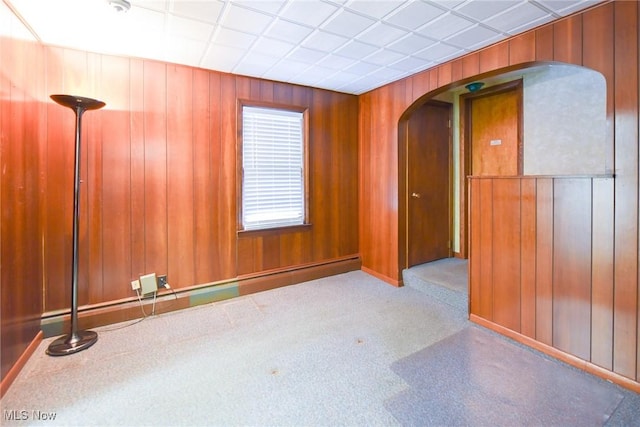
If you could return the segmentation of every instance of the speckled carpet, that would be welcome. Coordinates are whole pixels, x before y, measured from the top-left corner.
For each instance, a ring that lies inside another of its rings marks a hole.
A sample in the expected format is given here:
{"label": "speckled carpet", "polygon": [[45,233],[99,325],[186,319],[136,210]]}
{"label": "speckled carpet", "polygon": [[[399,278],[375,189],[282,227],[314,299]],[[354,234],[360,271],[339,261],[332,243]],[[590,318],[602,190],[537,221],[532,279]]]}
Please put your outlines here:
{"label": "speckled carpet", "polygon": [[[1,401],[3,425],[37,425],[174,426],[179,425],[264,426],[515,425],[629,425],[640,408],[639,396],[525,349],[470,324],[459,311],[413,288],[394,288],[362,272],[358,271],[176,312],[156,315],[136,324],[115,325],[96,329],[100,340],[91,348],[74,355],[55,358],[44,355],[51,338],[44,341]],[[541,382],[526,382],[541,376]]]}

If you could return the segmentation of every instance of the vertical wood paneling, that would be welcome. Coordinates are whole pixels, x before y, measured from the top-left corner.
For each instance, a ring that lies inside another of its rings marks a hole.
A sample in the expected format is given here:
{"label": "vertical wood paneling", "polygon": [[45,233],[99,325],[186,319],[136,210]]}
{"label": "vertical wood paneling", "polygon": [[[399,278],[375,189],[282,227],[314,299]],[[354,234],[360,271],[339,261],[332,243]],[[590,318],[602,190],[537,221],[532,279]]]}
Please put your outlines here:
{"label": "vertical wood paneling", "polygon": [[[109,89],[109,99],[103,99],[107,104],[104,110],[86,113],[102,119],[101,130],[94,121],[88,130],[96,129],[100,134],[86,142],[101,148],[95,163],[100,166],[97,171],[101,176],[94,184],[97,192],[102,195],[102,200],[97,202],[92,208],[101,211],[98,215],[103,222],[89,225],[93,228],[98,226],[100,235],[96,234],[100,247],[96,247],[97,252],[96,257],[102,257],[102,270],[92,271],[90,283],[91,288],[102,286],[102,295],[94,303],[120,298],[127,285],[126,279],[130,277],[131,259],[131,189],[131,160],[129,86],[129,60],[122,58],[107,57],[102,62],[102,73],[105,84]],[[112,77],[127,76],[121,79]]]}
{"label": "vertical wood paneling", "polygon": [[[521,303],[520,274],[521,276],[520,255],[521,244],[520,179],[497,179],[493,181],[492,210],[492,240],[493,264],[492,268],[493,284],[493,312],[492,317],[494,322],[515,331],[520,331]],[[501,254],[512,254],[505,257]]]}
{"label": "vertical wood paneling", "polygon": [[553,346],[585,360],[590,360],[591,311],[591,184],[589,180],[556,179],[554,187],[554,229],[553,233],[554,249],[553,282]]}
{"label": "vertical wood paneling", "polygon": [[193,94],[193,68],[178,66],[167,66],[167,109],[172,113],[167,115],[167,203],[166,208],[168,220],[167,226],[168,246],[168,267],[166,271],[169,279],[182,286],[190,286],[195,284],[195,253],[194,248],[195,244],[194,201],[194,178],[193,97],[188,95]]}
{"label": "vertical wood paneling", "polygon": [[554,25],[548,25],[535,30],[535,59],[538,61],[552,61],[554,58],[553,52],[554,50]]}
{"label": "vertical wood paneling", "polygon": [[[73,206],[73,160],[74,116],[72,111],[52,102],[47,102],[47,114],[46,172],[46,191],[45,208],[48,212],[45,216],[45,276],[43,309],[69,307],[71,271],[70,265],[71,249],[71,218]],[[47,70],[45,96],[57,93],[64,93],[63,80],[63,49],[52,48],[45,50],[45,61]],[[57,207],[49,209],[49,205]]]}
{"label": "vertical wood paneling", "polygon": [[509,40],[509,65],[533,61],[536,61],[535,51],[536,53],[536,32],[528,32],[514,37]]}
{"label": "vertical wood paneling", "polygon": [[614,329],[613,370],[630,378],[636,378],[638,337],[638,165],[638,2],[615,2],[615,9],[615,148],[616,181],[615,190],[615,258]]}
{"label": "vertical wood paneling", "polygon": [[[26,42],[9,42],[4,38],[0,38],[0,61],[4,71],[0,77],[0,91],[3,95],[0,101],[0,193],[1,197],[0,246],[1,269],[0,332],[1,351],[0,356],[0,375],[3,380],[16,361],[36,336],[39,330],[39,318],[42,308],[42,295],[40,287],[43,279],[41,237],[41,192],[43,183],[40,179],[43,148],[39,143],[44,132],[44,124],[40,119],[45,111],[44,105],[35,98],[43,83],[43,76],[37,74],[37,67],[43,65],[42,49],[37,45]],[[2,393],[7,391],[3,383]],[[15,58],[25,58],[16,62]]]}
{"label": "vertical wood paneling", "polygon": [[521,213],[520,236],[521,247],[520,248],[520,256],[521,318],[520,322],[521,326],[520,332],[524,335],[535,339],[536,321],[536,234],[537,233],[536,224],[537,219],[536,214],[536,180],[532,178],[526,178],[521,180]]}
{"label": "vertical wood paneling", "polygon": [[559,21],[553,25],[554,31],[553,56],[553,60],[556,61],[580,65],[582,64],[582,53],[583,49],[582,42],[582,15],[578,14]]}
{"label": "vertical wood paneling", "polygon": [[211,94],[209,73],[203,70],[194,69],[193,74],[192,94],[193,104],[192,127],[193,149],[194,225],[194,271],[193,280],[194,284],[205,283],[215,277],[214,226],[212,219],[215,211],[215,188],[213,184],[213,178],[211,148],[212,150],[211,135],[210,93]]}
{"label": "vertical wood paneling", "polygon": [[[470,228],[469,233],[470,247],[469,266],[469,310],[471,314],[481,315],[480,294],[482,290],[481,285],[481,260],[483,256],[481,241],[481,215],[474,215],[469,218],[469,224]],[[481,213],[482,209],[480,193],[480,185],[481,181],[476,179],[468,180],[470,204],[476,211]]]}
{"label": "vertical wood paneling", "polygon": [[593,225],[592,248],[592,285],[591,362],[609,370],[613,370],[613,306],[614,276],[613,271],[614,261],[613,257],[614,251],[614,217],[613,206],[609,201],[613,200],[614,186],[614,179],[593,179],[593,200],[592,204],[593,216],[592,221]]}
{"label": "vertical wood paneling", "polygon": [[452,69],[451,62],[447,62],[437,67],[438,75],[438,86],[444,86],[452,82]]}
{"label": "vertical wood paneling", "polygon": [[614,42],[614,4],[610,3],[590,10],[583,15],[583,23],[582,40],[583,44],[582,55],[583,61],[582,65],[599,72],[603,75],[607,83],[606,98],[606,112],[607,116],[606,125],[606,139],[605,170],[609,173],[614,170],[614,141],[613,137],[614,113],[614,99],[615,91],[611,90],[614,80],[614,49],[610,49]]}
{"label": "vertical wood paneling", "polygon": [[131,78],[129,103],[130,107],[131,133],[130,143],[131,159],[131,187],[130,191],[131,223],[131,263],[129,279],[132,280],[146,273],[145,264],[145,170],[145,139],[144,126],[145,122],[144,105],[144,62],[140,60],[131,60],[130,65],[130,74]]}
{"label": "vertical wood paneling", "polygon": [[168,269],[167,207],[167,137],[166,133],[167,107],[167,73],[165,65],[151,61],[145,61],[143,70],[144,104],[144,130],[145,140],[144,149],[145,163],[144,167],[145,173],[145,272],[167,273]]}
{"label": "vertical wood paneling", "polygon": [[554,227],[553,218],[553,179],[538,179],[536,189],[536,316],[536,340],[548,345],[553,345],[553,261],[554,257],[553,240]]}
{"label": "vertical wood paneling", "polygon": [[509,65],[509,42],[503,42],[491,46],[479,52],[479,67],[481,73],[505,67]]}
{"label": "vertical wood paneling", "polygon": [[467,78],[472,77],[480,73],[480,69],[479,56],[478,54],[472,54],[462,57],[462,72],[463,78]]}
{"label": "vertical wood paneling", "polygon": [[493,245],[493,182],[489,180],[482,180],[479,185],[480,225],[480,246],[477,253],[481,253],[480,264],[479,268],[480,274],[479,308],[478,315],[489,320],[493,320],[493,301],[494,297],[493,288],[494,283],[493,274],[493,256],[494,252]]}

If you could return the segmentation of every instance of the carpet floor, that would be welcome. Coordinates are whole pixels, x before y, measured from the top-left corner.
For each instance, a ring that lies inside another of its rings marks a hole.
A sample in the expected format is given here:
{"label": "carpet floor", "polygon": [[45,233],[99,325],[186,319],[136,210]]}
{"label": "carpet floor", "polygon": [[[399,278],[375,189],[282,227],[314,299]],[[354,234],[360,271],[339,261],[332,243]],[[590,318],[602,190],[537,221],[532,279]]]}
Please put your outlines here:
{"label": "carpet floor", "polygon": [[461,312],[413,288],[394,288],[362,272],[357,271],[171,313],[155,315],[140,322],[97,328],[99,340],[93,347],[74,355],[56,358],[44,355],[50,339],[44,340],[2,400],[2,425],[36,425],[173,426],[177,425],[266,426],[523,425],[633,425],[640,410],[640,396],[541,355],[469,323]]}

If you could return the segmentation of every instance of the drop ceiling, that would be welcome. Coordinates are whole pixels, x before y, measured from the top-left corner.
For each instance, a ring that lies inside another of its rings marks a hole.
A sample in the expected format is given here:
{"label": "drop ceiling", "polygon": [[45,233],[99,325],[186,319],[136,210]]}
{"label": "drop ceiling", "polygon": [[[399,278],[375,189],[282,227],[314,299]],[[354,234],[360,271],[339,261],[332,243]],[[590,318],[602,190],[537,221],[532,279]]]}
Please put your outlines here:
{"label": "drop ceiling", "polygon": [[522,32],[594,5],[603,0],[198,0],[130,0],[131,6],[129,12],[118,12],[104,0],[4,0],[0,7],[0,18],[22,20],[30,36],[45,44],[107,54],[144,58],[354,94],[360,94],[421,71]]}

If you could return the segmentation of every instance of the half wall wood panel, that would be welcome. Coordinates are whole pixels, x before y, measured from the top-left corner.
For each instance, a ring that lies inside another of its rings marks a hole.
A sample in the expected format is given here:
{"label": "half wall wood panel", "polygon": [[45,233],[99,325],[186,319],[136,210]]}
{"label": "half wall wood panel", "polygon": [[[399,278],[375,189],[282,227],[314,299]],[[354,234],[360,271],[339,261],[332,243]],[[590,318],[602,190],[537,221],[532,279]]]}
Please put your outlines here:
{"label": "half wall wood panel", "polygon": [[[591,299],[595,288],[599,286],[600,266],[592,261],[592,253],[598,251],[593,219],[601,216],[602,207],[599,203],[601,189],[612,186],[613,178],[536,178],[529,177],[492,178],[471,177],[470,184],[473,217],[471,238],[470,313],[589,361],[592,353],[599,353],[605,350],[591,344],[599,341],[599,331],[592,331]],[[530,307],[537,299],[550,299],[552,324],[551,341],[547,342],[549,333],[542,326],[539,337],[535,328],[537,315],[545,317],[550,314],[541,310],[538,314]],[[552,268],[550,290],[547,275],[535,275],[538,256],[549,257]],[[493,274],[474,273],[486,265],[483,270]],[[489,309],[482,309],[482,300]]]}
{"label": "half wall wood panel", "polygon": [[[498,315],[500,321],[539,343],[550,346],[622,377],[638,382],[640,375],[639,229],[638,70],[639,10],[637,2],[611,1],[530,31],[482,50],[391,84],[361,96],[360,129],[361,189],[376,188],[376,195],[361,194],[361,252],[364,268],[394,284],[401,283],[402,257],[395,242],[403,240],[402,199],[394,203],[379,196],[393,194],[402,182],[395,169],[399,147],[398,126],[402,115],[441,92],[470,82],[545,61],[553,61],[588,67],[603,74],[607,87],[606,171],[616,179],[592,181],[587,191],[575,182],[557,184],[554,177],[535,178],[535,188],[522,181],[519,186],[522,205],[505,216],[520,218],[521,224],[535,224],[535,230],[529,228],[518,240],[492,242],[505,249],[519,247],[528,257],[513,259],[508,263],[536,276],[535,289],[530,282],[521,286],[519,311],[505,305]],[[495,319],[494,303],[500,307],[517,297],[512,294],[494,293],[505,283],[494,283],[473,304],[472,310],[485,318]],[[578,216],[574,224],[554,198],[566,191],[563,185],[578,186],[574,201],[577,206],[594,205],[588,217]],[[506,280],[513,272],[505,265],[497,265],[492,261],[472,266],[471,273],[484,283],[496,272]],[[486,187],[482,184],[474,197],[488,203],[504,204],[503,195],[514,189]],[[571,235],[573,227],[584,227],[587,223],[594,224],[587,235]],[[566,260],[565,271],[554,264],[559,254],[572,255]],[[589,270],[579,269],[575,277],[567,272],[584,263],[590,263]],[[487,220],[471,215],[471,228]],[[556,293],[571,296],[567,301],[556,301]],[[553,229],[557,224],[568,224],[566,231]],[[492,251],[493,256],[510,257],[509,253]],[[587,238],[592,243],[588,250],[581,246]],[[574,330],[574,324],[585,324],[585,330]],[[583,282],[589,278],[588,293]],[[535,251],[530,247],[535,238]],[[406,100],[399,106],[398,99]]]}

